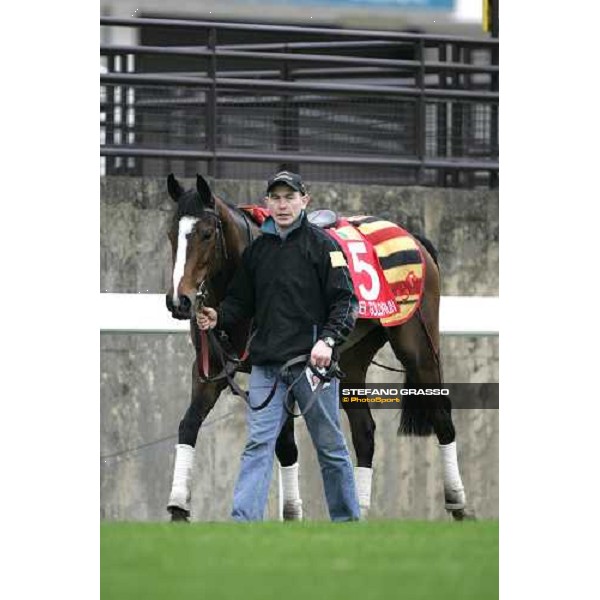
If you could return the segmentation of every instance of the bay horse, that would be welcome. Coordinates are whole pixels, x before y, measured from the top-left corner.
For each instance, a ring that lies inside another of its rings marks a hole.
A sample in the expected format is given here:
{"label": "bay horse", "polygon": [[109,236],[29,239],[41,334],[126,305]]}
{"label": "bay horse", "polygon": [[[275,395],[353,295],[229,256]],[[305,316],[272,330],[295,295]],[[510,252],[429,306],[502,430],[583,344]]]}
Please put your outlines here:
{"label": "bay horse", "polygon": [[[225,296],[227,286],[240,262],[243,250],[261,233],[259,227],[245,212],[215,196],[204,178],[197,174],[196,189],[185,190],[171,173],[167,179],[168,193],[177,206],[169,232],[173,264],[171,286],[166,296],[166,304],[173,317],[190,321],[190,333],[196,352],[192,368],[191,402],[180,423],[171,493],[167,507],[173,521],[190,521],[191,477],[196,443],[200,428],[235,371],[249,373],[251,366],[247,358],[226,366],[219,342],[200,333],[196,323],[197,296],[202,290],[205,306],[217,307]],[[382,327],[377,319],[358,319],[354,330],[340,349],[340,369],[346,375],[340,383],[364,384],[368,368],[377,351],[389,342],[395,355],[406,371],[405,386],[416,387],[442,383],[439,326],[440,278],[435,247],[426,238],[414,236],[426,262],[423,298],[420,308],[409,320],[398,326]],[[445,507],[455,520],[470,518],[465,509],[466,499],[457,461],[455,434],[449,398],[442,396],[444,404],[425,408],[416,397],[404,396],[399,433],[424,436],[436,433],[442,458]],[[375,423],[369,408],[357,409],[345,406],[357,461],[355,476],[361,513],[365,518],[370,507],[372,472],[375,437]],[[302,504],[298,489],[298,454],[295,440],[293,419],[289,416],[277,440],[276,454],[281,470],[285,520],[302,520]],[[227,356],[244,354],[252,324],[246,321],[230,333]]]}

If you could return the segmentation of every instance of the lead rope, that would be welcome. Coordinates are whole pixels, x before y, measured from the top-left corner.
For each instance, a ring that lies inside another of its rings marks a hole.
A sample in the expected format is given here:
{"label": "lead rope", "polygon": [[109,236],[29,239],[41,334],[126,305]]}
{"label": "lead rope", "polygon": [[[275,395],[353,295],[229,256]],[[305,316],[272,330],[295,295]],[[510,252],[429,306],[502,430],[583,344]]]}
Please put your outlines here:
{"label": "lead rope", "polygon": [[[261,410],[267,406],[273,398],[278,384],[284,375],[294,366],[301,364],[303,367],[298,375],[287,387],[285,395],[283,399],[283,405],[287,413],[293,418],[297,418],[301,416],[305,416],[318,400],[320,392],[326,384],[330,382],[334,377],[339,378],[345,377],[345,374],[341,372],[337,361],[331,361],[329,368],[324,374],[319,372],[318,369],[310,364],[310,354],[304,354],[289,360],[281,367],[269,394],[265,400],[258,407],[254,407],[248,402],[249,407],[255,411]],[[305,375],[306,369],[310,369],[319,380],[313,391],[305,409],[303,412],[299,409],[298,414],[293,411],[294,399],[290,404],[289,399],[291,394],[293,398],[293,389],[297,384]]]}

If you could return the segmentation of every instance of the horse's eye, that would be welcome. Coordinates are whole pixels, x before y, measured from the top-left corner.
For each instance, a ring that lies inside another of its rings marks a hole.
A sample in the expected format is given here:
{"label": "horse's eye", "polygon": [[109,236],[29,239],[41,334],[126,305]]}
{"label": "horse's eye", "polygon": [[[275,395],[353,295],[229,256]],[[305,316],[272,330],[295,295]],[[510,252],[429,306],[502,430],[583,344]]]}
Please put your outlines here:
{"label": "horse's eye", "polygon": [[204,240],[208,240],[211,237],[212,233],[211,231],[204,231],[202,234],[201,238]]}

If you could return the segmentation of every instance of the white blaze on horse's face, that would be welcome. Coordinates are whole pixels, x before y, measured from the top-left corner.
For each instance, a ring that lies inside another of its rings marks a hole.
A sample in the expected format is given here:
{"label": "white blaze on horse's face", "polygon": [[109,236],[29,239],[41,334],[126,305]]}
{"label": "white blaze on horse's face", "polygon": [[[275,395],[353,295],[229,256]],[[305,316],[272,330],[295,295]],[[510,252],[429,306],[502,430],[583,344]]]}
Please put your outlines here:
{"label": "white blaze on horse's face", "polygon": [[178,233],[177,252],[175,264],[173,271],[173,304],[177,306],[179,304],[178,289],[179,284],[183,276],[186,262],[188,237],[199,219],[191,216],[185,216],[180,219]]}

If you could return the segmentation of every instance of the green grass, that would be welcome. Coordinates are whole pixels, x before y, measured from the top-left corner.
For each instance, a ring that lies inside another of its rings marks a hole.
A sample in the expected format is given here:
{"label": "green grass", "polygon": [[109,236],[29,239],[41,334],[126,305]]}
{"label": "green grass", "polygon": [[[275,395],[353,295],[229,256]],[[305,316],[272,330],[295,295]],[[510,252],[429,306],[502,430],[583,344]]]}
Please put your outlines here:
{"label": "green grass", "polygon": [[498,598],[498,521],[452,523],[405,521],[373,521],[365,523],[336,524],[319,522],[295,523],[197,523],[189,525],[164,523],[105,523],[101,525],[101,600],[158,600],[189,600],[238,599],[244,600],[391,599],[485,600]]}

